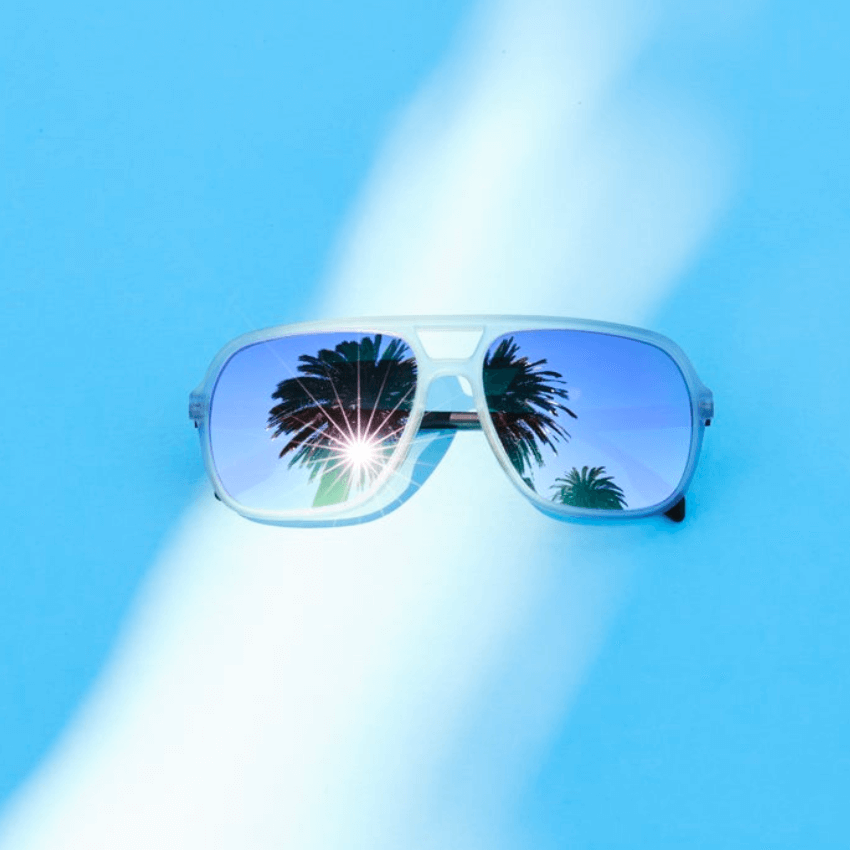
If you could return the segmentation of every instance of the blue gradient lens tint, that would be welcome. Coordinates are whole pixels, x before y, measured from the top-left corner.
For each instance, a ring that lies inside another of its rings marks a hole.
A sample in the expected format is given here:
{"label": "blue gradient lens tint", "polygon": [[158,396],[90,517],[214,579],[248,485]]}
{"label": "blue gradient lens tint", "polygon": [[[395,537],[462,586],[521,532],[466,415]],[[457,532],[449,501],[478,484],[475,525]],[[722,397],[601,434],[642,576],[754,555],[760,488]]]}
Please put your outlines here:
{"label": "blue gradient lens tint", "polygon": [[520,331],[500,337],[490,346],[485,357],[483,380],[490,415],[500,442],[510,462],[531,490],[554,504],[578,508],[616,510],[640,510],[661,504],[675,492],[688,466],[693,428],[690,392],[680,368],[665,351],[649,343],[605,333],[573,330]]}
{"label": "blue gradient lens tint", "polygon": [[343,505],[368,492],[388,464],[407,424],[415,393],[417,367],[410,347],[398,337],[358,332],[295,335],[254,344],[237,351],[222,368],[210,400],[209,435],[213,463],[220,482],[230,497],[245,507],[259,510],[296,511]]}

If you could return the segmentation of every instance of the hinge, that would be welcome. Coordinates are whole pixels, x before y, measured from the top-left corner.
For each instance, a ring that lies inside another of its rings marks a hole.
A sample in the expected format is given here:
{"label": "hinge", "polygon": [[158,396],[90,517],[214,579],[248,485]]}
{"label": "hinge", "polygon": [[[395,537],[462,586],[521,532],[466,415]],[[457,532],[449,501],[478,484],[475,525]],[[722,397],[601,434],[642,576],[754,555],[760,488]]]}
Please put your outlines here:
{"label": "hinge", "polygon": [[698,402],[698,407],[700,419],[708,426],[714,417],[714,406],[713,395],[710,390],[705,389],[700,394]]}
{"label": "hinge", "polygon": [[203,420],[205,415],[207,404],[207,398],[201,393],[191,392],[189,399],[189,418],[194,421],[196,428]]}

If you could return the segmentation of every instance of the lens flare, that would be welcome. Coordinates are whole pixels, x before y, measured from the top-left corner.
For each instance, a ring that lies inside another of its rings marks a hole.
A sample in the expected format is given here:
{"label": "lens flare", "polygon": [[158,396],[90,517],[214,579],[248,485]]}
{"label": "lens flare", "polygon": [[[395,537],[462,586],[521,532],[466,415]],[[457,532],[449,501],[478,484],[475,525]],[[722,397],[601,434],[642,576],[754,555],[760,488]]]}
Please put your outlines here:
{"label": "lens flare", "polygon": [[[362,491],[370,486],[383,470],[394,445],[388,443],[395,435],[381,436],[378,430],[359,430],[351,430],[347,435],[334,438],[327,452],[324,473],[328,478],[328,482],[333,482],[334,499],[345,500],[355,491]],[[316,495],[320,504],[325,504],[329,494],[323,491],[320,484],[320,494]]]}
{"label": "lens flare", "polygon": [[379,450],[379,443],[371,434],[353,436],[345,444],[341,452],[345,460],[346,465],[358,470],[371,467],[378,460]]}

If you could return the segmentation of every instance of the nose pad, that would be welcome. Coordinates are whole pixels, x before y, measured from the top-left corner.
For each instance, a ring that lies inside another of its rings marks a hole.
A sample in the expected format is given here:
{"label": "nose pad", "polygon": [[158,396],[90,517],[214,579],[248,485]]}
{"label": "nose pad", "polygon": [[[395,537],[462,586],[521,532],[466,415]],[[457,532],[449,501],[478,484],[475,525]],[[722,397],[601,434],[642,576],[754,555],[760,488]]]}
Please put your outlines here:
{"label": "nose pad", "polygon": [[464,376],[443,376],[434,379],[429,386],[425,405],[426,411],[466,412],[474,410],[474,403],[469,382]]}

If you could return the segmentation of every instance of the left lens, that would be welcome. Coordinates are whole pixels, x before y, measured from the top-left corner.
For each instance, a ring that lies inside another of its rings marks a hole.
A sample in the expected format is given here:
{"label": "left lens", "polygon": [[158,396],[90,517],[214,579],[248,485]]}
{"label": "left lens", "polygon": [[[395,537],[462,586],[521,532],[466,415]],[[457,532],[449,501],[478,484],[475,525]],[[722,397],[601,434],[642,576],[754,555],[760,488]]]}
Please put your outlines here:
{"label": "left lens", "polygon": [[255,343],[237,351],[222,368],[211,397],[208,434],[214,465],[222,486],[235,501],[250,509],[289,512],[344,505],[369,491],[394,454],[408,420],[416,388],[416,364],[410,347],[400,338],[380,334],[324,333],[297,335]]}
{"label": "left lens", "polygon": [[555,504],[587,509],[638,510],[661,504],[675,492],[687,468],[691,445],[692,423],[690,392],[680,368],[665,351],[649,343],[605,333],[570,330],[536,330],[518,332],[498,338],[489,348],[484,361],[483,381],[491,419],[504,452],[529,489]]}

